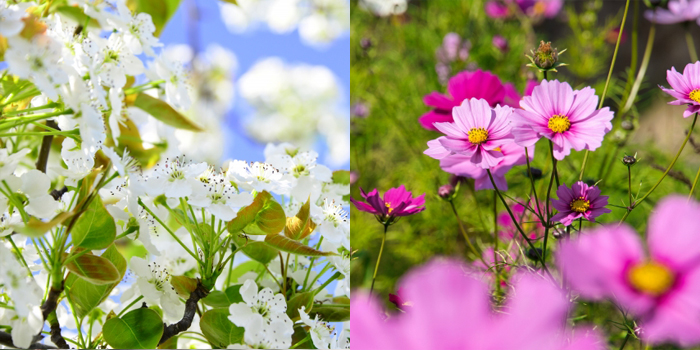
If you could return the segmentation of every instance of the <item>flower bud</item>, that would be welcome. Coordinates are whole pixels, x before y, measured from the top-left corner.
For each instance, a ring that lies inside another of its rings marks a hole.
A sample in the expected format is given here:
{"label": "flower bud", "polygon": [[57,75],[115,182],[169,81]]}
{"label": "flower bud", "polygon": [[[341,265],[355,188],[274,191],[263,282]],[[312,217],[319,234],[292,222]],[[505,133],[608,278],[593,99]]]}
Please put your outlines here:
{"label": "flower bud", "polygon": [[372,47],[373,43],[372,42],[369,38],[362,38],[360,42],[360,45],[363,50],[367,50]]}
{"label": "flower bud", "polygon": [[534,53],[533,59],[535,64],[538,68],[545,69],[549,69],[553,67],[558,60],[558,52],[556,48],[551,48],[551,42],[547,42],[541,41],[540,45]]}
{"label": "flower bud", "polygon": [[624,165],[629,166],[636,164],[637,160],[636,156],[625,155],[621,160]]}
{"label": "flower bud", "polygon": [[528,248],[526,252],[526,256],[527,258],[535,261],[539,261],[540,260],[540,256],[542,256],[543,252],[542,248],[536,248],[533,250],[532,248]]}
{"label": "flower bud", "polygon": [[453,186],[449,184],[448,184],[441,186],[438,190],[438,194],[441,198],[446,199],[448,199],[454,194],[455,190]]}
{"label": "flower bud", "polygon": [[621,123],[621,127],[622,129],[630,131],[634,129],[634,125],[632,121],[628,120],[623,120]]}
{"label": "flower bud", "polygon": [[[543,177],[543,173],[541,169],[533,167],[530,168],[530,172],[531,174],[533,179],[536,180],[540,179]],[[527,171],[526,169],[526,173],[527,175]]]}

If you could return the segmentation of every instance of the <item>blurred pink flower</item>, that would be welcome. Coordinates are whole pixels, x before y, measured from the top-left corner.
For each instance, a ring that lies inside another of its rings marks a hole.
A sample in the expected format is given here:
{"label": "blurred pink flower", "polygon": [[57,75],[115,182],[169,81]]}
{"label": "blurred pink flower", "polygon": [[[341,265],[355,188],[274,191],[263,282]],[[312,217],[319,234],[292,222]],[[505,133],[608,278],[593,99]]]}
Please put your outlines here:
{"label": "blurred pink flower", "polygon": [[608,196],[600,196],[601,190],[595,186],[589,186],[582,181],[578,181],[568,188],[564,182],[557,190],[558,199],[552,199],[552,206],[559,212],[550,219],[554,222],[558,221],[568,227],[575,219],[582,218],[591,221],[602,214],[611,212],[611,210],[604,207],[608,204]]}
{"label": "blurred pink flower", "polygon": [[[544,231],[544,227],[539,220],[539,218],[532,212],[519,203],[512,203],[511,208],[521,227],[527,235],[529,239],[534,240],[543,235]],[[501,211],[497,218],[498,225],[503,229],[499,232],[499,236],[508,239],[512,239],[523,240],[507,211]],[[537,212],[538,206],[533,197],[530,202],[524,201],[520,201],[528,205],[533,211]],[[539,206],[540,210],[544,213],[544,202],[540,201]]]}
{"label": "blurred pink flower", "polygon": [[638,317],[643,341],[655,344],[673,342],[684,347],[700,344],[700,245],[697,220],[700,215],[700,205],[695,201],[688,203],[685,197],[673,196],[663,199],[652,213],[648,223],[647,242],[648,250],[644,247],[637,233],[627,225],[602,227],[580,235],[578,239],[562,242],[556,255],[559,265],[571,286],[584,297],[592,300],[613,299],[617,305]]}
{"label": "blurred pink flower", "polygon": [[513,3],[525,14],[530,17],[537,18],[545,17],[546,18],[553,18],[559,13],[563,5],[563,0],[490,0],[485,5],[485,11],[488,16],[495,19],[504,18],[512,15],[509,5]]}
{"label": "blurred pink flower", "polygon": [[426,265],[409,272],[401,283],[402,298],[412,302],[412,306],[401,313],[386,316],[376,299],[368,299],[366,294],[355,293],[351,301],[351,320],[353,331],[352,348],[356,350],[399,350],[452,349],[468,350],[473,349],[564,350],[605,349],[605,343],[596,332],[583,328],[576,328],[574,332],[566,327],[567,312],[570,306],[560,289],[540,276],[530,273],[518,273],[512,279],[514,288],[505,304],[498,314],[492,311],[488,283],[468,274],[481,274],[457,261],[449,260],[434,260]]}
{"label": "blurred pink flower", "polygon": [[543,80],[533,91],[532,96],[524,97],[520,103],[521,109],[516,109],[512,117],[513,125],[512,133],[515,137],[515,142],[522,146],[532,146],[543,136],[551,140],[554,145],[554,155],[556,159],[561,160],[570,153],[572,148],[578,151],[585,149],[592,151],[600,147],[605,134],[612,129],[611,121],[614,115],[608,107],[597,109],[598,98],[595,94],[595,90],[589,87],[579,90],[573,90],[568,83],[555,80],[549,81]]}
{"label": "blurred pink flower", "polygon": [[668,2],[668,10],[658,7],[654,10],[647,10],[645,13],[645,18],[650,21],[662,24],[672,24],[684,22],[695,21],[700,25],[700,0],[672,0]]}
{"label": "blurred pink flower", "polygon": [[397,188],[392,188],[386,191],[383,198],[379,195],[377,188],[367,194],[360,187],[361,195],[367,202],[358,201],[353,198],[349,199],[355,205],[358,210],[368,212],[381,217],[385,220],[396,217],[411,215],[423,211],[425,202],[424,194],[418,197],[412,197],[412,193],[406,190],[403,184]]}
{"label": "blurred pink flower", "polygon": [[[449,151],[436,139],[428,142],[429,149],[423,152],[431,157],[440,160],[440,165],[443,170],[449,173],[475,179],[475,190],[494,189],[485,169],[475,164],[471,161],[471,157],[461,154],[456,154]],[[498,163],[490,169],[499,190],[504,191],[508,189],[507,183],[505,179],[506,174],[513,166],[526,164],[525,153],[525,148],[511,141],[504,144],[500,147],[500,152],[503,156],[498,159]],[[528,153],[531,160],[534,158],[534,147],[528,147]]]}
{"label": "blurred pink flower", "polygon": [[680,105],[687,104],[688,106],[683,115],[686,118],[700,111],[700,61],[686,65],[682,75],[673,68],[667,71],[667,80],[672,89],[660,88],[665,92],[677,99],[668,103],[674,105]]}
{"label": "blurred pink flower", "polygon": [[503,36],[499,35],[495,35],[492,39],[492,43],[494,47],[495,47],[500,51],[504,53],[508,51],[509,49],[508,41]]}
{"label": "blurred pink flower", "polygon": [[424,97],[423,101],[427,106],[434,107],[434,109],[420,117],[419,121],[423,127],[429,130],[437,130],[433,123],[440,122],[453,122],[452,108],[461,105],[463,101],[472,98],[485,99],[492,108],[498,105],[505,105],[513,107],[517,107],[520,96],[518,92],[513,85],[509,83],[503,84],[497,76],[487,71],[478,70],[471,72],[467,71],[459,73],[450,79],[448,83],[448,89],[449,95],[444,95],[434,91]]}

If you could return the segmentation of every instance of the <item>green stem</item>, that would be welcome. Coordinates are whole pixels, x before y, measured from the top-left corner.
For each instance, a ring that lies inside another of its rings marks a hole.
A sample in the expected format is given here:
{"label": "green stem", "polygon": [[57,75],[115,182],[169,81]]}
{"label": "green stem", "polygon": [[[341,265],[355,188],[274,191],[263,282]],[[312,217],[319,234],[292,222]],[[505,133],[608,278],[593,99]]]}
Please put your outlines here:
{"label": "green stem", "polygon": [[67,110],[48,113],[31,115],[11,118],[3,120],[5,122],[0,125],[0,131],[6,130],[22,125],[30,123],[37,121],[51,118],[56,116],[70,114],[74,113],[72,109],[67,109]]}
{"label": "green stem", "polygon": [[389,225],[385,223],[380,249],[375,267],[372,279],[370,291],[370,297],[372,294],[376,278],[382,255],[384,246],[385,245],[386,235]]}
{"label": "green stem", "polygon": [[693,63],[698,61],[698,57],[697,54],[690,29],[690,25],[686,25],[685,37],[689,52],[691,60]]}
{"label": "green stem", "polygon": [[[629,202],[628,202],[631,207],[632,204],[632,198],[631,179],[631,166],[627,166],[628,170],[628,190]],[[691,196],[692,194],[692,188],[691,190]]]}
{"label": "green stem", "polygon": [[139,296],[122,310],[116,317],[121,317],[121,315],[122,315],[135,304],[144,298],[142,297],[144,296]]}
{"label": "green stem", "polygon": [[699,168],[694,180],[688,196],[688,200],[690,200],[692,197],[696,186],[700,177],[700,168]]}
{"label": "green stem", "polygon": [[532,191],[534,195],[536,205],[538,213],[540,217],[540,220],[542,220],[542,214],[535,185],[534,178],[532,174],[531,168],[528,151],[527,147],[525,147],[525,151],[527,168],[528,175],[531,183]]}
{"label": "green stem", "polygon": [[626,100],[625,104],[620,113],[626,113],[631,107],[641,86],[642,81],[648,67],[653,46],[655,35],[655,24],[656,23],[652,22],[648,37],[647,43],[645,49],[644,55],[636,78],[633,86]]}
{"label": "green stem", "polygon": [[201,260],[181,241],[169,227],[162,222],[160,218],[155,215],[143,202],[139,197],[138,204],[146,210],[151,216],[155,218],[157,222],[163,226],[170,235],[201,265],[203,264]]}
{"label": "green stem", "polygon": [[54,102],[45,105],[29,108],[18,110],[6,112],[3,112],[2,115],[7,116],[14,116],[20,114],[32,112],[50,108],[53,108],[59,106],[59,104]]}
{"label": "green stem", "polygon": [[493,255],[495,272],[496,280],[496,291],[499,296],[501,291],[500,284],[501,286],[500,272],[498,266],[497,251],[499,243],[498,230],[498,220],[497,195],[494,191],[493,202],[494,226],[494,244]]}
{"label": "green stem", "polygon": [[[607,92],[612,75],[620,44],[622,36],[624,32],[624,28],[629,8],[630,0],[626,0],[625,7],[615,47],[613,54],[612,60],[604,87],[602,95],[600,98],[599,103],[598,109],[602,108]],[[579,181],[582,181],[585,171],[585,169],[589,154],[589,150],[585,150],[584,157],[582,164],[579,176]]]}
{"label": "green stem", "polygon": [[697,120],[698,113],[694,113],[693,121],[681,146],[671,163],[667,168],[663,174],[650,190],[645,193],[641,198],[637,200],[630,206],[630,210],[628,210],[622,218],[619,223],[620,224],[625,221],[630,212],[640,204],[658,187],[661,182],[667,175],[675,164],[684,148],[691,135]]}
{"label": "green stem", "polygon": [[489,265],[484,259],[482,255],[475,247],[471,242],[467,235],[460,218],[458,214],[455,206],[453,200],[449,200],[453,212],[458,222],[459,227],[460,231],[464,238],[468,246],[473,253],[478,257],[487,269]]}
{"label": "green stem", "polygon": [[[557,172],[557,161],[554,157],[553,144],[550,139],[550,147],[552,163],[553,168],[549,183],[547,192],[546,197],[546,214],[546,222],[544,226],[545,228],[543,246],[543,259],[546,259],[547,253],[547,247],[550,228],[551,218],[551,208],[550,204],[551,192],[553,183],[554,183]],[[559,185],[557,179],[557,187]]]}
{"label": "green stem", "polygon": [[549,277],[554,281],[555,279],[548,270],[545,263],[543,256],[537,251],[532,243],[525,233],[522,229],[515,216],[500,192],[497,187],[490,171],[490,169],[486,169],[488,175],[491,182],[494,187],[494,189],[501,200],[503,204],[506,208],[511,219],[519,232],[523,238],[527,243],[534,253],[536,253],[538,258],[542,264],[544,270]]}
{"label": "green stem", "polygon": [[342,275],[340,272],[337,272],[334,274],[328,279],[320,286],[315,290],[312,293],[314,296],[321,292],[322,290],[332,282]]}
{"label": "green stem", "polygon": [[128,95],[140,92],[156,87],[161,84],[165,82],[165,80],[156,80],[145,84],[123,90],[124,94]]}
{"label": "green stem", "polygon": [[37,89],[36,88],[32,88],[26,92],[18,95],[0,104],[0,108],[3,108],[8,105],[15,102],[20,101],[27,98],[36,96],[40,94],[41,92]]}
{"label": "green stem", "polygon": [[625,347],[628,341],[631,336],[631,333],[628,331],[625,338],[624,338],[623,342],[620,347],[619,350],[623,350]]}

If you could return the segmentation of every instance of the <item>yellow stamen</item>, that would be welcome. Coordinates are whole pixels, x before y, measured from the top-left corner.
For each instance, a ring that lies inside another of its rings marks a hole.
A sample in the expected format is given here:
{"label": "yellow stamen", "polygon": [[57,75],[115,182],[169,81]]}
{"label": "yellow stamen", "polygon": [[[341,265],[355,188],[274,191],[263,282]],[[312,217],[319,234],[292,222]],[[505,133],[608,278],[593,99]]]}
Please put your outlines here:
{"label": "yellow stamen", "polygon": [[692,100],[698,103],[700,103],[700,89],[695,89],[690,92],[689,97]]}
{"label": "yellow stamen", "polygon": [[658,296],[666,292],[672,285],[674,281],[674,277],[671,271],[666,266],[650,261],[633,266],[628,273],[628,280],[637,290],[654,296]]}
{"label": "yellow stamen", "polygon": [[569,130],[571,124],[568,117],[563,115],[555,115],[550,118],[548,122],[548,126],[550,130],[556,133],[562,133]]}
{"label": "yellow stamen", "polygon": [[501,148],[499,147],[498,147],[493,150],[493,151],[502,152]]}
{"label": "yellow stamen", "polygon": [[571,210],[576,211],[574,212],[582,213],[586,212],[590,207],[590,201],[586,200],[582,197],[579,197],[571,202],[570,205]]}
{"label": "yellow stamen", "polygon": [[388,214],[391,214],[393,210],[393,208],[391,208],[391,204],[389,203],[385,203],[385,205],[388,209]]}
{"label": "yellow stamen", "polygon": [[488,132],[486,129],[479,127],[481,128],[473,128],[468,132],[468,136],[469,142],[475,145],[478,145],[483,143],[487,141],[488,137]]}

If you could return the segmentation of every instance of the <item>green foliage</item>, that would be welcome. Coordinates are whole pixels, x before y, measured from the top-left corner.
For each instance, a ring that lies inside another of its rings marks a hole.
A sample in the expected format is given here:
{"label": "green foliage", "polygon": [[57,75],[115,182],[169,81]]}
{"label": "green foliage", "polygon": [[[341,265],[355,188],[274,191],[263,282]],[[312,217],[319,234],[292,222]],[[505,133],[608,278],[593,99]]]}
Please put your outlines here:
{"label": "green foliage", "polygon": [[[95,284],[72,273],[69,273],[65,281],[65,288],[67,293],[75,308],[75,311],[79,319],[81,319],[108,297],[113,288],[119,283],[119,281],[109,284]],[[111,245],[100,257],[106,259],[114,265],[119,273],[119,279],[123,278],[127,266],[126,261],[117,249],[115,245]]]}
{"label": "green foliage", "polygon": [[74,258],[65,265],[68,270],[79,277],[91,283],[100,285],[116,283],[120,281],[122,277],[119,271],[111,261],[105,258],[87,253]]}
{"label": "green foliage", "polygon": [[270,193],[265,190],[257,194],[252,204],[244,208],[239,211],[237,217],[230,221],[227,227],[229,232],[236,235],[242,231],[247,234],[258,235],[263,235],[280,233],[284,228],[286,224],[286,216],[283,209],[280,204],[276,202]]}
{"label": "green foliage", "polygon": [[116,236],[116,225],[114,220],[106,209],[99,196],[95,196],[86,210],[78,219],[72,231],[73,244],[77,247],[93,250],[105,249],[113,242]]}
{"label": "green foliage", "polygon": [[325,256],[338,255],[331,252],[325,252],[319,251],[297,241],[289,238],[283,235],[277,234],[270,234],[265,237],[265,243],[279,250],[298,255],[312,256],[316,257],[321,256]]}
{"label": "green foliage", "polygon": [[215,308],[204,312],[200,321],[200,327],[204,336],[214,348],[225,348],[231,344],[238,344],[242,342],[244,332],[244,328],[235,326],[228,318],[229,314],[228,308]]}
{"label": "green foliage", "polygon": [[153,310],[146,308],[139,308],[131,311],[120,317],[115,317],[106,321],[103,327],[103,335],[106,342],[112,347],[116,349],[151,349],[156,348],[163,333],[163,323],[161,317]]}
{"label": "green foliage", "polygon": [[176,128],[191,131],[202,131],[202,129],[177,111],[163,100],[152,97],[150,95],[143,93],[139,93],[134,101],[134,105],[159,120],[166,124]]}
{"label": "green foliage", "polygon": [[349,306],[345,307],[318,305],[314,304],[312,311],[308,314],[313,318],[317,315],[325,321],[330,322],[345,322],[350,320],[350,310]]}
{"label": "green foliage", "polygon": [[240,293],[241,284],[228,287],[225,291],[213,291],[202,300],[206,305],[216,308],[228,308],[232,304],[244,301]]}
{"label": "green foliage", "polygon": [[264,265],[266,265],[278,255],[279,250],[276,249],[269,245],[264,242],[250,240],[244,237],[234,236],[233,239],[236,246],[241,247],[241,251],[250,258]]}
{"label": "green foliage", "polygon": [[197,287],[197,280],[186,276],[171,276],[170,283],[175,290],[178,295],[186,299]]}
{"label": "green foliage", "polygon": [[293,321],[299,319],[299,310],[303,305],[305,308],[305,312],[309,313],[313,306],[314,296],[313,292],[306,292],[302,293],[298,293],[287,302],[287,314]]}

